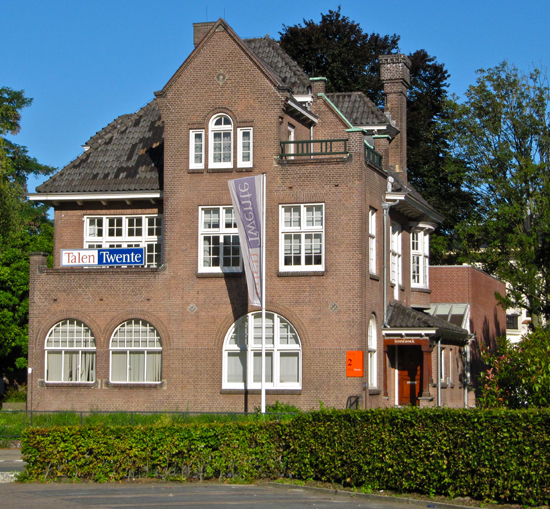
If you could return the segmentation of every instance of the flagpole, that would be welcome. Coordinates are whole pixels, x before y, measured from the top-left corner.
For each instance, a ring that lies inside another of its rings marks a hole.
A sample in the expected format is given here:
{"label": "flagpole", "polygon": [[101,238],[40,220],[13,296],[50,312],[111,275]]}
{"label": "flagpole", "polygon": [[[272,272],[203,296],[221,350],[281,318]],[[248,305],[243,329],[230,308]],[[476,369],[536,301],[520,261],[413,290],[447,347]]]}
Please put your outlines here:
{"label": "flagpole", "polygon": [[265,374],[266,370],[265,369],[265,340],[266,312],[265,308],[266,296],[265,292],[266,284],[266,275],[265,271],[266,259],[266,248],[265,244],[266,234],[266,174],[264,173],[262,177],[262,226],[261,233],[262,237],[261,244],[261,277],[262,295],[261,299],[262,311],[262,337],[261,382],[261,413],[265,415],[266,409]]}

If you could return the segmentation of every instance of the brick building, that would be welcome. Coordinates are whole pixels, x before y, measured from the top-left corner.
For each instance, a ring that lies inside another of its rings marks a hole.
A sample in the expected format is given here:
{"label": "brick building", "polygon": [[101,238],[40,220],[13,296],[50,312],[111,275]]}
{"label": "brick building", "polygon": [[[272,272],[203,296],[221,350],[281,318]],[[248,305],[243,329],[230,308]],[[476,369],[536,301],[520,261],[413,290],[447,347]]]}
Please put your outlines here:
{"label": "brick building", "polygon": [[[29,352],[34,409],[251,411],[260,404],[258,308],[249,305],[228,181],[247,175],[266,174],[267,404],[280,400],[307,409],[324,405],[374,407],[408,404],[435,405],[433,385],[436,345],[453,345],[455,358],[461,360],[469,335],[464,328],[423,312],[430,308],[429,269],[429,235],[441,218],[406,181],[406,104],[410,63],[405,55],[381,56],[381,73],[387,104],[383,112],[361,93],[328,94],[322,78],[310,78],[269,38],[241,40],[224,21],[194,24],[195,49],[152,101],[134,114],[120,116],[88,141],[84,153],[38,188],[32,199],[54,205],[55,247],[53,268],[46,268],[46,253],[31,253]],[[144,247],[146,263],[143,267],[68,266],[61,250]],[[442,404],[461,405],[449,392],[445,392]],[[347,362],[357,362],[356,371],[346,371]]]}
{"label": "brick building", "polygon": [[[471,336],[471,346],[467,352],[471,375],[471,388],[477,386],[477,378],[484,367],[481,359],[480,348],[485,347],[494,351],[496,347],[496,338],[507,335],[507,311],[498,302],[495,294],[505,295],[506,291],[505,283],[475,267],[467,265],[458,266],[430,266],[431,306],[427,312],[467,329]],[[455,387],[465,389],[465,382],[470,382],[461,378],[461,367],[452,363],[451,346],[441,352],[442,382],[444,391]],[[473,405],[474,395],[472,391],[466,396],[469,407]]]}

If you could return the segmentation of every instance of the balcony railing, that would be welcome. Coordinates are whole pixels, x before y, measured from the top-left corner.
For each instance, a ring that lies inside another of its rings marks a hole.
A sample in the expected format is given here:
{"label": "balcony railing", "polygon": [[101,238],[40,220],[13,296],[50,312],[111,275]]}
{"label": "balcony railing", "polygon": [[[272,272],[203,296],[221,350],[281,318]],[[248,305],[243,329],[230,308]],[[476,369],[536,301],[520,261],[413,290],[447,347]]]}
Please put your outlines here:
{"label": "balcony railing", "polygon": [[281,153],[279,156],[280,159],[291,159],[295,157],[308,157],[325,156],[348,155],[347,145],[348,139],[328,139],[326,140],[312,140],[284,141],[280,142],[281,148]]}
{"label": "balcony railing", "polygon": [[370,163],[379,168],[382,168],[382,155],[377,152],[372,148],[366,144],[365,145],[365,160]]}

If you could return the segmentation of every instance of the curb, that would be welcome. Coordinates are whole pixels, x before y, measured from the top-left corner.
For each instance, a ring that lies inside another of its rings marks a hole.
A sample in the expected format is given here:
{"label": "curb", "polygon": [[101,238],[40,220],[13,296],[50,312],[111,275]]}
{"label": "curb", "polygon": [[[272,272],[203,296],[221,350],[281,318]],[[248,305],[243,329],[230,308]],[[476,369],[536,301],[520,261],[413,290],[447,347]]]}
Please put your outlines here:
{"label": "curb", "polygon": [[343,490],[315,487],[304,486],[292,484],[278,483],[269,482],[267,484],[271,487],[302,489],[314,492],[322,493],[335,496],[344,496],[350,498],[360,498],[380,502],[384,501],[392,503],[417,506],[418,507],[425,507],[433,509],[441,508],[450,509],[472,509],[472,507],[426,500],[413,499],[405,497],[395,496],[388,496],[365,493],[354,492]]}

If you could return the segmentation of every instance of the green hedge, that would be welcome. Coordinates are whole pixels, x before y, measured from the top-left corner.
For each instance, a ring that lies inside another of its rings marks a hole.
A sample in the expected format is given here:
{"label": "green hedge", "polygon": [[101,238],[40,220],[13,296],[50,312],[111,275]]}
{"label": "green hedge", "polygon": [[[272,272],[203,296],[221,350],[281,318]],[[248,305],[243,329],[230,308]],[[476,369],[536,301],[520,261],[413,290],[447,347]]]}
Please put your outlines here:
{"label": "green hedge", "polygon": [[27,465],[27,478],[32,480],[63,476],[103,480],[116,480],[129,477],[152,476],[167,478],[240,478],[249,480],[261,478],[288,477],[326,481],[359,487],[451,496],[470,496],[477,499],[534,505],[547,504],[550,497],[550,412],[546,410],[526,411],[496,410],[453,410],[382,409],[367,411],[325,411],[302,414],[289,421],[222,424],[120,427],[67,427],[25,430],[23,441],[23,455]]}

